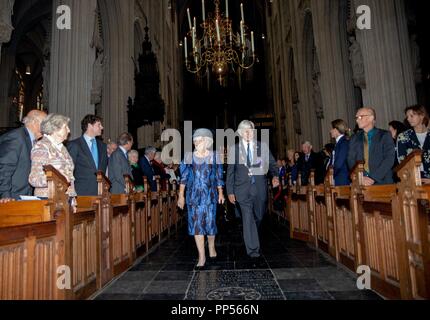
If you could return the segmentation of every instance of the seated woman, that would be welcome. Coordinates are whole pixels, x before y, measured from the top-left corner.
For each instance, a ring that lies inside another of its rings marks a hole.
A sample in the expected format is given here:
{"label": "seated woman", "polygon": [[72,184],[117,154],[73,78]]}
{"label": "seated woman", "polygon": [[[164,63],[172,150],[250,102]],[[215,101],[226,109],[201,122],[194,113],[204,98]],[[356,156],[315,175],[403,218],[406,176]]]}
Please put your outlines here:
{"label": "seated woman", "polygon": [[428,127],[429,119],[427,112],[424,106],[414,106],[406,108],[405,113],[408,121],[412,128],[400,134],[397,140],[397,153],[399,164],[414,150],[423,150],[422,159],[421,176],[423,179],[423,183],[429,184],[430,180],[430,132]]}
{"label": "seated woman", "polygon": [[137,151],[135,150],[131,150],[128,154],[128,158],[131,166],[133,178],[133,180],[135,187],[135,191],[138,192],[143,192],[144,190],[144,184],[143,175],[144,175],[138,163],[139,159],[139,155]]}
{"label": "seated woman", "polygon": [[40,198],[48,198],[48,186],[46,176],[44,170],[44,166],[51,165],[63,175],[70,184],[67,193],[71,199],[72,206],[76,207],[76,194],[74,186],[74,164],[72,159],[63,143],[68,137],[70,130],[68,126],[70,119],[64,116],[56,114],[49,114],[41,124],[41,131],[43,135],[42,139],[36,143],[31,152],[31,159],[32,163],[31,170],[29,177],[29,183],[35,188],[34,195]]}

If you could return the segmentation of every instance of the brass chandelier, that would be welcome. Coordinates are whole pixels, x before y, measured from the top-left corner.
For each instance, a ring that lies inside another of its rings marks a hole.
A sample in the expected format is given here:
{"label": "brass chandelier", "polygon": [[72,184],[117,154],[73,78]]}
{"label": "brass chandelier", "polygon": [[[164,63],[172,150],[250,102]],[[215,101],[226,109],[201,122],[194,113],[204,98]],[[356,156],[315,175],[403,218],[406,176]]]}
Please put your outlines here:
{"label": "brass chandelier", "polygon": [[240,5],[241,19],[239,26],[235,33],[233,29],[233,22],[229,16],[229,1],[225,0],[225,13],[221,13],[219,0],[214,0],[215,10],[213,14],[210,12],[206,18],[205,4],[205,0],[202,0],[202,23],[200,24],[201,30],[197,30],[196,19],[191,20],[190,10],[187,9],[189,27],[189,31],[184,39],[185,63],[187,70],[195,75],[200,73],[204,76],[209,76],[210,68],[217,77],[220,84],[229,71],[237,72],[241,73],[245,70],[252,68],[256,60],[254,40],[254,32],[249,29],[245,22],[244,9],[243,4]]}

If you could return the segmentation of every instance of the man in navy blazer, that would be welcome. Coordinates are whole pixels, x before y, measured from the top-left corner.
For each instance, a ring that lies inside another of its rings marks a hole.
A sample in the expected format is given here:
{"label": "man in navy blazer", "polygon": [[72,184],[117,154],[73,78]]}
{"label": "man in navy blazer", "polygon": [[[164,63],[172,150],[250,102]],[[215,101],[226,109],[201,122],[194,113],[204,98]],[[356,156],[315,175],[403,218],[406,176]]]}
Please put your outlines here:
{"label": "man in navy blazer", "polygon": [[21,196],[31,196],[33,192],[32,188],[29,184],[28,180],[31,169],[31,153],[32,147],[42,135],[40,128],[40,124],[46,118],[46,113],[38,110],[34,110],[29,112],[27,116],[23,119],[24,127],[13,130],[5,134],[0,137],[0,203],[7,202],[14,200],[19,200]]}
{"label": "man in navy blazer", "polygon": [[67,147],[75,165],[74,175],[75,179],[75,187],[76,191],[79,196],[98,196],[97,172],[100,171],[106,174],[107,164],[108,166],[107,148],[106,144],[96,138],[101,136],[103,131],[102,120],[100,117],[93,115],[87,115],[81,122],[81,126],[83,133],[81,137],[68,143]]}
{"label": "man in navy blazer", "polygon": [[155,180],[154,181],[155,172],[151,164],[151,161],[154,160],[157,151],[156,148],[152,147],[146,147],[144,156],[140,159],[139,164],[140,167],[145,177],[146,176],[147,177],[149,185],[151,189],[151,191],[156,192],[157,190],[157,184]]}
{"label": "man in navy blazer", "polygon": [[[356,118],[358,126],[361,130],[353,136],[349,144],[348,163],[350,169],[352,169],[358,161],[365,161],[365,169],[366,173],[363,181],[365,186],[389,184],[394,183],[392,169],[395,159],[395,146],[391,134],[387,131],[379,129],[375,127],[376,121],[376,113],[374,109],[370,108],[363,108],[357,111]],[[365,158],[369,158],[367,164]]]}
{"label": "man in navy blazer", "polygon": [[339,119],[332,122],[332,128],[330,132],[331,137],[336,140],[335,148],[330,161],[330,165],[334,167],[334,178],[336,186],[345,186],[350,185],[349,171],[348,166],[348,162],[349,142],[346,138],[345,135],[348,129],[346,122],[340,119]]}

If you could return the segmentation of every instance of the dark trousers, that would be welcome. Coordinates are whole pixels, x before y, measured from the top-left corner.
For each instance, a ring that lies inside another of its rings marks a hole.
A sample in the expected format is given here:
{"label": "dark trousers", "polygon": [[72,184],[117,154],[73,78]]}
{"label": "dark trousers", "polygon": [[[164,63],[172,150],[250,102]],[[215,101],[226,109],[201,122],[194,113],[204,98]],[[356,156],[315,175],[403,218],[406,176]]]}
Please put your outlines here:
{"label": "dark trousers", "polygon": [[243,198],[237,199],[239,204],[242,215],[243,229],[243,233],[247,254],[252,257],[256,257],[260,255],[260,244],[258,231],[266,211],[267,197],[267,192],[261,190],[254,184],[249,187],[248,191],[244,194],[242,194]]}

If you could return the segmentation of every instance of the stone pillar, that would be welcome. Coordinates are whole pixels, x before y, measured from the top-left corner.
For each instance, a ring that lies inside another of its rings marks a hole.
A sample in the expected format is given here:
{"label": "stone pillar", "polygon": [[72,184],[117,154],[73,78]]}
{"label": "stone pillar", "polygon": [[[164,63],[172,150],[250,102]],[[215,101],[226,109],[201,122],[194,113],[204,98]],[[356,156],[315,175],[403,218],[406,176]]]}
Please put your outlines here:
{"label": "stone pillar", "polygon": [[[95,49],[90,47],[93,36],[95,13],[97,6],[97,0],[53,0],[52,34],[49,94],[49,112],[62,114],[71,118],[70,128],[71,130],[71,138],[75,138],[81,135],[80,123],[83,117],[87,114],[95,112],[95,106],[90,104],[90,94],[92,86],[93,66],[95,59]],[[70,7],[71,11],[71,30],[59,30],[57,27],[57,20],[60,15],[56,15],[57,7],[61,5],[66,5]]]}
{"label": "stone pillar", "polygon": [[390,120],[404,120],[404,108],[417,103],[410,52],[410,48],[404,0],[354,0],[354,10],[360,5],[366,5],[371,8],[372,20],[372,30],[356,30],[357,39],[361,46],[365,72],[366,87],[363,91],[363,103],[368,106],[372,106],[376,109],[378,117],[377,124],[380,128],[387,128]]}
{"label": "stone pillar", "polygon": [[16,123],[9,123],[12,99],[9,96],[9,91],[13,74],[15,70],[15,56],[9,54],[9,50],[4,48],[0,58],[0,127],[5,127],[16,126]]}
{"label": "stone pillar", "polygon": [[0,60],[1,58],[1,48],[3,43],[6,43],[10,41],[10,39],[12,32],[14,28],[13,28],[11,20],[11,16],[13,12],[13,8],[15,0],[0,0]]}
{"label": "stone pillar", "polygon": [[99,4],[102,20],[106,61],[105,74],[109,75],[104,78],[103,96],[101,106],[101,115],[104,119],[105,137],[114,140],[123,132],[127,130],[127,102],[129,97],[134,97],[134,65],[132,59],[134,52],[134,38],[135,0],[99,0]]}
{"label": "stone pillar", "polygon": [[[355,114],[354,99],[354,91],[351,68],[349,64],[346,31],[346,18],[343,25],[341,20],[342,14],[346,15],[346,8],[343,8],[340,0],[312,0],[312,6],[315,40],[320,66],[320,84],[324,110],[324,119],[322,119],[322,134],[324,138],[324,142],[328,142],[329,138],[328,132],[331,127],[331,121],[341,118],[348,122],[350,126],[355,127],[354,118]],[[345,13],[340,11],[344,9]]]}

